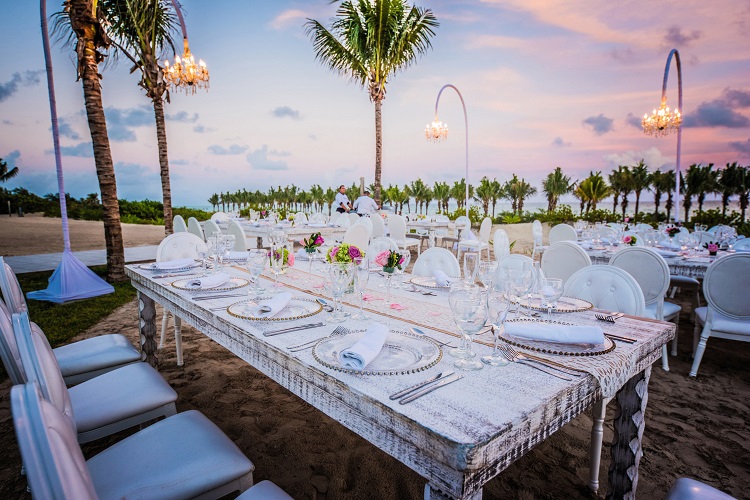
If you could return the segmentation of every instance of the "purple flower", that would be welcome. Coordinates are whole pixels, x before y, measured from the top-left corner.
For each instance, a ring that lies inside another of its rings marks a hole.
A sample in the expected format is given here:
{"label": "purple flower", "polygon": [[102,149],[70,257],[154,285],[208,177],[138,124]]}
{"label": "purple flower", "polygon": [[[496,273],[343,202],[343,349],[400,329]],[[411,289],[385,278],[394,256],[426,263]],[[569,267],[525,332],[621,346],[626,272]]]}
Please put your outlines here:
{"label": "purple flower", "polygon": [[314,244],[319,246],[323,244],[324,244],[324,240],[321,235],[320,236],[319,234],[315,240]]}
{"label": "purple flower", "polygon": [[354,246],[350,246],[349,249],[349,255],[351,259],[356,259],[361,257],[361,252],[358,247]]}

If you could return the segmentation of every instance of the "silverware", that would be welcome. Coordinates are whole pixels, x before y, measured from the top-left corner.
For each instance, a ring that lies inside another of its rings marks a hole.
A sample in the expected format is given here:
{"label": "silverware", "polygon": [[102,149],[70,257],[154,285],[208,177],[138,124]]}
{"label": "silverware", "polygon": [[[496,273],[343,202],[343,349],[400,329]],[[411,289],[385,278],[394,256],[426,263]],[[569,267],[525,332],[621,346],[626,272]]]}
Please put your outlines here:
{"label": "silverware", "polygon": [[308,349],[313,347],[321,340],[326,338],[348,334],[350,331],[342,326],[338,326],[329,336],[320,337],[304,343],[295,346],[291,346],[287,348],[292,352],[296,352]]}
{"label": "silverware", "polygon": [[520,358],[508,351],[508,347],[501,344],[498,348],[502,355],[511,362],[523,364],[527,366],[535,368],[543,372],[558,378],[568,381],[572,381],[573,379],[558,372],[553,371],[550,367],[541,363],[537,364],[531,359]]}
{"label": "silverware", "polygon": [[531,361],[558,371],[570,376],[579,377],[584,376],[585,373],[568,367],[564,365],[528,354],[518,352],[511,345],[504,345],[503,348],[510,354],[519,360]]}
{"label": "silverware", "polygon": [[607,322],[611,323],[615,323],[619,316],[606,314],[595,313],[595,318],[598,320]]}
{"label": "silverware", "polygon": [[427,337],[444,347],[455,347],[450,343],[443,342],[439,340],[438,340],[433,337],[429,336],[423,331],[420,329],[416,327],[410,327],[410,331],[415,334]]}
{"label": "silverware", "polygon": [[429,378],[410,387],[393,394],[388,399],[394,400],[399,399],[438,380],[442,379],[454,374],[453,370],[445,372],[441,372],[432,377]]}
{"label": "silverware", "polygon": [[240,297],[244,297],[248,296],[244,293],[242,294],[222,294],[202,296],[195,296],[190,300],[197,301],[208,300],[220,298]]}
{"label": "silverware", "polygon": [[637,339],[633,339],[633,338],[616,335],[608,333],[605,333],[605,335],[613,340],[625,343],[632,344],[637,342]]}
{"label": "silverware", "polygon": [[182,277],[202,275],[203,271],[197,273],[193,272],[169,273],[171,274],[156,275],[150,277],[153,279],[158,279],[174,277]]}
{"label": "silverware", "polygon": [[458,376],[450,376],[443,379],[436,383],[432,384],[425,388],[411,395],[401,399],[399,402],[401,404],[406,404],[439,388],[457,381],[463,378],[465,375],[460,375]]}
{"label": "silverware", "polygon": [[265,332],[262,334],[265,336],[273,336],[290,332],[324,326],[323,321],[318,323],[313,323],[301,325]]}

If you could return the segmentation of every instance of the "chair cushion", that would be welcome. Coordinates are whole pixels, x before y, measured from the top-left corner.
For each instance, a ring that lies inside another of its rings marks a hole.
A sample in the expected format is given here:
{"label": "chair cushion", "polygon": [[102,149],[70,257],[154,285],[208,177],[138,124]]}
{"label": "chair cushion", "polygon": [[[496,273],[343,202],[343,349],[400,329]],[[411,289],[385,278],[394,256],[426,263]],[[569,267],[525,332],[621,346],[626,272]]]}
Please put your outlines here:
{"label": "chair cushion", "polygon": [[670,286],[690,286],[699,287],[700,283],[697,279],[685,276],[677,275],[670,275]]}
{"label": "chair cushion", "polygon": [[735,498],[726,494],[715,488],[695,480],[688,478],[679,478],[670,490],[666,500],[732,500]]}
{"label": "chair cushion", "polygon": [[123,365],[140,360],[140,353],[136,350],[125,336],[118,334],[109,334],[86,339],[53,349],[56,358],[63,377],[89,372],[115,366]]}
{"label": "chair cushion", "polygon": [[[671,320],[673,315],[678,315],[682,308],[678,305],[670,302],[665,301],[663,308],[663,318],[667,321]],[[656,319],[656,303],[651,303],[653,304],[646,305],[645,312],[644,316],[648,318]]]}
{"label": "chair cushion", "polygon": [[212,490],[243,476],[254,470],[254,465],[222,431],[199,411],[191,410],[166,418],[115,444],[87,461],[96,492],[100,498],[137,498],[141,499],[192,498]]}
{"label": "chair cushion", "polygon": [[[750,321],[743,321],[730,318],[714,311],[712,330],[714,331],[742,335],[750,335]],[[700,307],[695,310],[696,317],[701,325],[705,325],[708,309],[708,307]]]}
{"label": "chair cushion", "polygon": [[177,400],[177,394],[156,370],[146,363],[135,363],[104,374],[68,389],[78,432],[86,432],[120,420],[146,412]]}
{"label": "chair cushion", "polygon": [[254,485],[239,496],[238,496],[236,500],[292,500],[294,499],[290,496],[274,483],[268,480],[264,480]]}

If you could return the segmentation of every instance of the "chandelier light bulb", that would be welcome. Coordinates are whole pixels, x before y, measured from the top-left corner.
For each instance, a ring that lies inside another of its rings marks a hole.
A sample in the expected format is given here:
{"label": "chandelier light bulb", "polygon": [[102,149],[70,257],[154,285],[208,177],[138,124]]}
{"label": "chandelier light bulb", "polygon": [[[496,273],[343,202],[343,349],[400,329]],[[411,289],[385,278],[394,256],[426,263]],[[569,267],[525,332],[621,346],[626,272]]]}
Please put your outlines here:
{"label": "chandelier light bulb", "polygon": [[194,57],[190,51],[187,38],[184,38],[184,52],[182,57],[175,55],[174,64],[170,66],[169,61],[165,61],[164,77],[168,85],[177,90],[183,90],[187,93],[195,94],[196,90],[200,88],[208,89],[210,76],[205,63],[201,59],[199,65],[196,65]]}
{"label": "chandelier light bulb", "polygon": [[425,131],[425,136],[428,141],[439,142],[443,140],[447,140],[448,132],[448,128],[447,124],[443,123],[436,119],[436,120],[426,126]]}
{"label": "chandelier light bulb", "polygon": [[679,110],[670,111],[670,108],[666,104],[665,98],[658,109],[654,109],[651,115],[645,114],[642,121],[643,130],[645,134],[658,137],[665,136],[674,131],[676,131],[680,128],[682,119]]}

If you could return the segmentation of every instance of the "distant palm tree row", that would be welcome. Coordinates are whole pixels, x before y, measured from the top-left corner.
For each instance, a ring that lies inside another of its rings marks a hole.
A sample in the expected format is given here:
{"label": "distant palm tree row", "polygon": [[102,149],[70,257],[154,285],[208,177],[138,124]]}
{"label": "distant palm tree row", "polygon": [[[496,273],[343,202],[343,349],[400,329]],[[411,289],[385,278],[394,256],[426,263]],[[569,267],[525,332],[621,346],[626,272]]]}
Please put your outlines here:
{"label": "distant palm tree row", "polygon": [[[639,214],[641,197],[647,191],[653,193],[655,215],[659,215],[662,199],[666,195],[664,209],[668,221],[674,208],[675,171],[650,171],[642,159],[636,166],[619,166],[604,178],[601,171],[591,171],[586,178],[575,181],[558,167],[543,180],[541,188],[547,199],[549,212],[555,211],[562,196],[572,194],[579,200],[581,215],[597,209],[597,205],[609,197],[613,198],[613,213],[621,212],[623,218],[628,214],[629,196],[635,195],[634,215]],[[722,215],[726,215],[727,208],[733,196],[737,196],[741,210],[741,217],[744,222],[750,198],[750,169],[734,162],[721,169],[714,169],[714,165],[693,164],[680,177],[686,221],[695,198],[701,213],[707,194],[720,194],[722,199]],[[253,206],[264,206],[288,210],[331,211],[337,191],[332,187],[324,188],[316,183],[307,190],[294,185],[274,188],[270,188],[268,192],[240,190],[233,193],[215,193],[207,200],[215,210],[235,210]],[[381,191],[382,203],[402,213],[405,204],[408,212],[426,213],[430,203],[436,201],[439,211],[447,214],[450,200],[454,200],[459,211],[464,208],[466,187],[465,178],[452,183],[435,182],[431,187],[419,178],[403,186],[391,185]],[[509,200],[513,214],[522,215],[525,201],[539,192],[530,183],[514,174],[511,179],[503,183],[494,178],[483,177],[477,186],[469,184],[469,198],[481,206],[485,216],[495,216],[497,201]],[[351,201],[359,197],[360,189],[354,182],[346,191]],[[374,193],[374,184],[367,188]]]}

